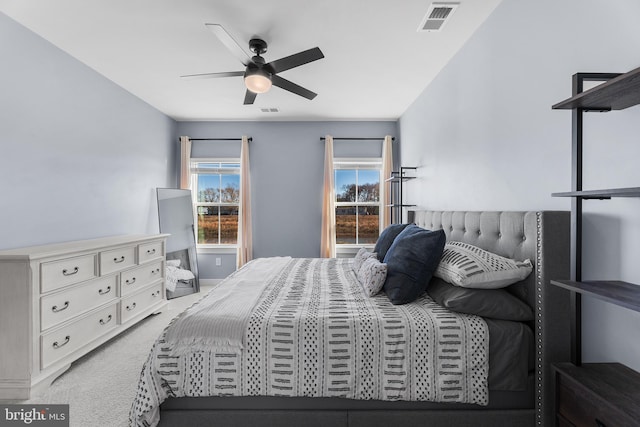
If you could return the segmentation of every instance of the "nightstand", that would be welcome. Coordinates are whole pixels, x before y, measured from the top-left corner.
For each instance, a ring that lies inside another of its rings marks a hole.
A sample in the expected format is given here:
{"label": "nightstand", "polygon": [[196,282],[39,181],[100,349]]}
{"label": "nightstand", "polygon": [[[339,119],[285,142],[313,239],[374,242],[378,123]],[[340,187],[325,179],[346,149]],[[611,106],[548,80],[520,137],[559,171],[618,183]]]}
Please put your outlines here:
{"label": "nightstand", "polygon": [[569,363],[554,364],[554,373],[556,388],[556,414],[557,426],[562,427],[582,426],[603,427],[634,427],[640,425],[640,374],[633,370],[621,364],[615,363],[584,364],[579,367]]}

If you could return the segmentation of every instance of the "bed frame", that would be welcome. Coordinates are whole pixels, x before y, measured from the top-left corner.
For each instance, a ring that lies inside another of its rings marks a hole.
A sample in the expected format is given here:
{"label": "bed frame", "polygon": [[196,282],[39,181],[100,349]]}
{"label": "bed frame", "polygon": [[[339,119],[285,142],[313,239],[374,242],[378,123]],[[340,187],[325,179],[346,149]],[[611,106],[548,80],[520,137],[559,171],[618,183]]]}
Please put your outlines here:
{"label": "bed frame", "polygon": [[510,287],[511,291],[534,308],[535,320],[531,324],[535,339],[535,370],[530,377],[531,386],[528,393],[522,393],[514,400],[498,398],[491,402],[496,393],[491,394],[489,407],[482,408],[475,405],[453,404],[436,404],[428,402],[388,402],[324,398],[318,399],[304,398],[243,397],[221,398],[170,398],[161,405],[160,426],[208,425],[241,427],[272,426],[316,426],[367,427],[398,425],[411,425],[429,427],[513,427],[554,426],[554,388],[551,366],[553,362],[570,360],[570,339],[569,295],[567,291],[549,284],[550,279],[569,278],[569,250],[570,212],[549,211],[535,212],[509,212],[417,211],[409,213],[409,221],[427,229],[444,229],[448,240],[463,241],[506,257],[517,259],[532,259],[535,269],[526,280]]}

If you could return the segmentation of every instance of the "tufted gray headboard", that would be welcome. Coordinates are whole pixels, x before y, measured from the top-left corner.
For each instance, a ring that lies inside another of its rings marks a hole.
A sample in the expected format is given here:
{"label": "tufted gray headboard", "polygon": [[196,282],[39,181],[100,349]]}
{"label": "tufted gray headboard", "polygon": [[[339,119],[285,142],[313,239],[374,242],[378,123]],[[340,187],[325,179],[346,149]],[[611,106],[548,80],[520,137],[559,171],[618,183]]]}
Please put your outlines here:
{"label": "tufted gray headboard", "polygon": [[521,212],[477,211],[409,211],[409,221],[429,230],[444,229],[448,240],[466,242],[503,256],[519,260],[529,258],[534,264],[534,272],[524,281],[511,286],[509,290],[528,303],[534,310],[536,318],[533,325],[536,343],[536,425],[554,425],[554,388],[550,363],[569,360],[570,352],[569,332],[570,320],[568,292],[549,284],[550,279],[568,278],[570,271],[570,213],[561,211]]}

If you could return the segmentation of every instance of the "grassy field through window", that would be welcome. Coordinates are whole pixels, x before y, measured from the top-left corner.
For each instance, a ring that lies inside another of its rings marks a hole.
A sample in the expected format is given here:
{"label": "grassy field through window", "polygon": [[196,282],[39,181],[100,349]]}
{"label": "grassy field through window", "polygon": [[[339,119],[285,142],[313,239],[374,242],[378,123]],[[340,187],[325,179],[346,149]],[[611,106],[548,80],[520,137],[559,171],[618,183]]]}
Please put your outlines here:
{"label": "grassy field through window", "polygon": [[[220,215],[220,220],[218,223],[218,215],[198,215],[198,244],[237,244],[238,226],[238,214],[235,215]],[[220,228],[220,240],[218,243],[218,234]]]}
{"label": "grassy field through window", "polygon": [[[238,215],[220,215],[220,221],[218,221],[218,215],[204,215],[200,214],[198,217],[198,244],[236,244],[238,232]],[[356,215],[342,215],[338,214],[336,217],[336,244],[356,244]],[[358,240],[358,244],[375,244],[379,235],[379,215],[359,215],[358,220],[359,229]],[[218,243],[218,236],[220,228],[220,240]]]}
{"label": "grassy field through window", "polygon": [[[356,244],[356,214],[336,214],[336,244]],[[379,215],[358,215],[358,244],[373,244],[377,241],[379,234]]]}

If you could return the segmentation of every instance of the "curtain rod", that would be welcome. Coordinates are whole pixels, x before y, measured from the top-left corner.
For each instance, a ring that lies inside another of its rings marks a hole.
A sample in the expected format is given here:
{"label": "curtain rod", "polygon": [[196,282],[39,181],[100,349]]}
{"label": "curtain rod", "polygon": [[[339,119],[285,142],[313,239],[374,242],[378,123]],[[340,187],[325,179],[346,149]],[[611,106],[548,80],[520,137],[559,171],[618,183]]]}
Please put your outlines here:
{"label": "curtain rod", "polygon": [[[188,138],[192,141],[242,141],[242,138]],[[248,140],[250,142],[252,141],[252,137],[249,137]],[[178,141],[180,140],[179,138]]]}
{"label": "curtain rod", "polygon": [[[333,140],[384,140],[384,137],[364,138],[366,137],[334,137]],[[320,140],[324,141],[327,138],[323,137],[320,137]],[[392,137],[392,141],[395,141],[395,137]]]}

